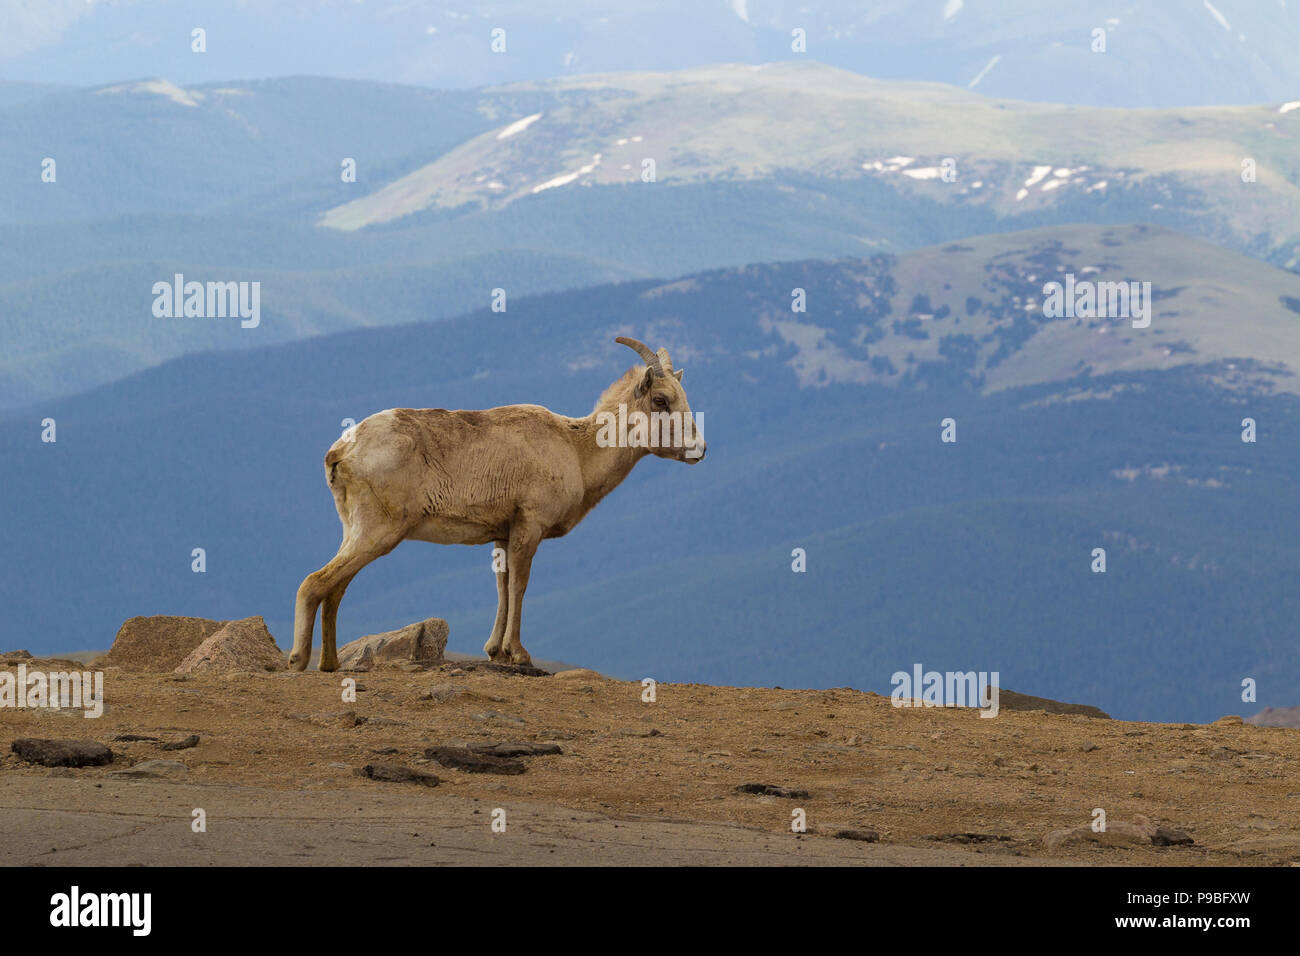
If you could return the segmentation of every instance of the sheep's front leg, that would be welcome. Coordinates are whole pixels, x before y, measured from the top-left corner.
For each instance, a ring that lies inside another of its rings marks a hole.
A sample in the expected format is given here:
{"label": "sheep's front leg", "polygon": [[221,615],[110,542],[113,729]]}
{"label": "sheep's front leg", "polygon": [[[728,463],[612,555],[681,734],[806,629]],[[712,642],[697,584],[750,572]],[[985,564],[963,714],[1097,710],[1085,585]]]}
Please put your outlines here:
{"label": "sheep's front leg", "polygon": [[531,563],[541,540],[540,529],[517,521],[511,528],[508,552],[509,572],[508,589],[508,614],[502,653],[509,663],[520,665],[531,665],[531,659],[520,640],[522,600],[529,581]]}
{"label": "sheep's front leg", "polygon": [[[508,593],[509,563],[506,556],[507,540],[494,541],[493,561],[498,599],[498,605],[495,622],[490,636],[484,647],[484,653],[495,662],[500,654],[506,630],[508,610]],[[500,553],[501,567],[497,567],[498,549]]]}

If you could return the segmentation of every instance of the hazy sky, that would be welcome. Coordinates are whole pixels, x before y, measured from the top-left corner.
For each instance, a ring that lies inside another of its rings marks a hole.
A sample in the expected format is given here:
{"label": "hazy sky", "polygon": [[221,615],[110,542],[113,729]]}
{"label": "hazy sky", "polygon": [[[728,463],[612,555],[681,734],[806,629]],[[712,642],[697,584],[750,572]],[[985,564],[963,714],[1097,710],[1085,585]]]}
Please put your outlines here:
{"label": "hazy sky", "polygon": [[[157,76],[184,84],[304,74],[461,88],[590,72],[673,69],[726,62],[762,63],[805,57],[881,78],[935,81],[972,88],[991,96],[1110,106],[1175,106],[1284,101],[1300,98],[1300,0],[1063,0],[0,0],[0,80],[98,85]],[[206,30],[206,53],[191,51],[191,33]],[[491,50],[494,29],[505,30],[505,52]],[[795,49],[794,36],[801,31],[805,48]]]}

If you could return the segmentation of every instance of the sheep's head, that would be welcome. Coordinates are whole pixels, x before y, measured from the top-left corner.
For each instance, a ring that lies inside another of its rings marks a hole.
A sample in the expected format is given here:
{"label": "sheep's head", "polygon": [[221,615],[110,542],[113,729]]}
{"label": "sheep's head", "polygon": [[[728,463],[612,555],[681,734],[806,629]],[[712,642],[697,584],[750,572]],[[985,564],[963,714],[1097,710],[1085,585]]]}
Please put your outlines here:
{"label": "sheep's head", "polygon": [[[644,413],[651,422],[651,431],[658,439],[651,442],[650,452],[658,456],[694,464],[703,458],[707,447],[681,383],[684,370],[674,370],[671,359],[666,349],[660,348],[657,353],[639,341],[621,336],[616,341],[636,351],[647,364],[636,384],[633,395],[636,410]],[[630,405],[629,416],[633,409]]]}

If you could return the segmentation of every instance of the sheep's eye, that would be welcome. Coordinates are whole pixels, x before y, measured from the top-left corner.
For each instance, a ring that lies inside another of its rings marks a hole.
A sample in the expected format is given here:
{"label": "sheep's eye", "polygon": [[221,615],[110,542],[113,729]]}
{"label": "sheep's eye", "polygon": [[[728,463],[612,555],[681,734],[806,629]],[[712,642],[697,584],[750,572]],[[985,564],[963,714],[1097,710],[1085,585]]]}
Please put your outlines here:
{"label": "sheep's eye", "polygon": [[665,397],[661,395],[656,395],[653,399],[653,404],[658,407],[667,407],[667,401]]}

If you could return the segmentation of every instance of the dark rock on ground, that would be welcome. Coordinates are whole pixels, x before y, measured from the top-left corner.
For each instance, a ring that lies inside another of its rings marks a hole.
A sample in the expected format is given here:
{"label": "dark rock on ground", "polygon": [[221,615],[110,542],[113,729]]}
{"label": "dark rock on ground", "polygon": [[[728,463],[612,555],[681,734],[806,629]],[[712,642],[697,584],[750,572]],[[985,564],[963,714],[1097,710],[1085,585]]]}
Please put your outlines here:
{"label": "dark rock on ground", "polygon": [[482,742],[467,744],[467,749],[480,753],[506,758],[528,756],[556,755],[563,753],[559,745],[516,742],[487,743]]}
{"label": "dark rock on ground", "polygon": [[459,663],[458,668],[464,672],[479,670],[530,677],[553,676],[551,672],[531,665],[522,665],[504,664],[488,661],[468,661]]}
{"label": "dark rock on ground", "polygon": [[444,766],[472,773],[484,773],[504,775],[517,775],[526,772],[526,766],[519,760],[483,753],[460,747],[435,747],[424,750],[426,757]]}
{"label": "dark rock on ground", "polygon": [[958,844],[976,844],[1011,841],[1011,837],[1002,835],[966,832],[934,835],[925,838],[933,841]]}
{"label": "dark rock on ground", "polygon": [[363,775],[371,779],[384,782],[415,783],[428,787],[436,787],[441,783],[440,779],[435,775],[396,764],[383,763],[367,764],[362,771]]}
{"label": "dark rock on ground", "polygon": [[24,738],[13,741],[11,748],[22,760],[50,767],[77,767],[109,764],[113,758],[112,751],[106,746],[95,741],[62,739],[63,740]]}
{"label": "dark rock on ground", "polygon": [[199,735],[191,735],[180,741],[161,744],[161,749],[165,751],[172,751],[193,748],[199,744],[200,740]]}
{"label": "dark rock on ground", "polygon": [[751,783],[739,785],[735,788],[738,792],[792,799],[810,798],[809,792],[801,789],[788,788],[765,784]]}
{"label": "dark rock on ground", "polygon": [[140,761],[130,767],[110,772],[108,776],[120,778],[170,778],[188,772],[186,765],[179,761],[158,759]]}
{"label": "dark rock on ground", "polygon": [[841,829],[834,833],[835,838],[852,840],[864,842],[879,842],[879,835],[876,831],[860,829]]}
{"label": "dark rock on ground", "polygon": [[[1102,719],[1110,719],[1108,714],[1096,707],[1089,705],[1065,703],[1046,698],[1019,693],[1003,688],[998,688],[998,708],[1014,711],[1024,711],[1041,710],[1052,714],[1079,715]],[[987,687],[983,693],[987,694]]]}

